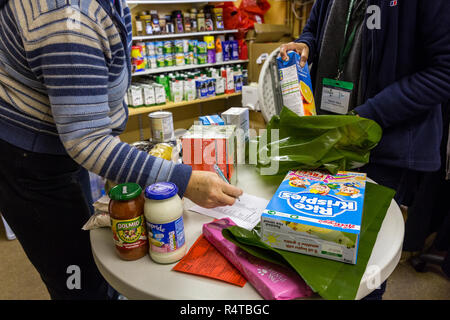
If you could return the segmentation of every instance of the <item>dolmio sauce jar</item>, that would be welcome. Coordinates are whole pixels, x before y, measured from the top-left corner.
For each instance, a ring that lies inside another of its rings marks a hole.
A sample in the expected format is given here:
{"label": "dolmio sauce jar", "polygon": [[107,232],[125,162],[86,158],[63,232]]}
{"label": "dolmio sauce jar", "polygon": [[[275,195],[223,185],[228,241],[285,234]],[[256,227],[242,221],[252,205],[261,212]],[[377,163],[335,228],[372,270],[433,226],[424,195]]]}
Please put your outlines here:
{"label": "dolmio sauce jar", "polygon": [[111,219],[111,226],[117,254],[124,260],[136,260],[142,257],[148,253],[148,239],[145,225],[144,210],[144,204],[145,202],[141,187],[135,183],[120,184],[112,188],[109,193],[110,200],[109,207],[109,211]]}

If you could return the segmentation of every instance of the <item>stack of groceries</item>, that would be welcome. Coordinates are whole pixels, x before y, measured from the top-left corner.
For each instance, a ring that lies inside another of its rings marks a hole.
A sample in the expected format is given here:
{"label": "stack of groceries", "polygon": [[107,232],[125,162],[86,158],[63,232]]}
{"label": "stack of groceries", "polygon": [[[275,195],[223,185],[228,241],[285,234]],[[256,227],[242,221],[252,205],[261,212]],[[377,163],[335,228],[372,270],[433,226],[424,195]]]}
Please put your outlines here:
{"label": "stack of groceries", "polygon": [[[366,174],[360,173],[341,171],[334,175],[321,171],[306,171],[293,168],[285,177],[265,209],[261,209],[258,230],[253,230],[265,244],[271,247],[304,255],[309,255],[349,264],[356,264],[359,244],[366,182]],[[286,300],[313,296],[313,291],[293,269],[255,257],[242,249],[225,237],[222,230],[238,225],[229,216],[216,219],[203,225],[201,235],[183,258],[171,270],[212,278],[243,287],[248,280],[264,299]],[[204,170],[216,172],[218,167],[227,181],[233,183],[236,173],[235,161],[236,149],[240,146],[234,142],[237,130],[243,131],[244,142],[248,141],[249,120],[247,108],[233,108],[220,115],[210,115],[200,117],[198,124],[193,125],[181,138],[183,162],[192,166],[194,170]],[[284,106],[290,109],[300,116],[311,116],[316,114],[308,67],[300,68],[299,64],[300,58],[295,52],[289,52],[290,59],[286,62],[279,59],[279,72]],[[107,214],[109,200],[101,198],[93,205],[99,213]],[[101,226],[110,226],[108,222]]]}

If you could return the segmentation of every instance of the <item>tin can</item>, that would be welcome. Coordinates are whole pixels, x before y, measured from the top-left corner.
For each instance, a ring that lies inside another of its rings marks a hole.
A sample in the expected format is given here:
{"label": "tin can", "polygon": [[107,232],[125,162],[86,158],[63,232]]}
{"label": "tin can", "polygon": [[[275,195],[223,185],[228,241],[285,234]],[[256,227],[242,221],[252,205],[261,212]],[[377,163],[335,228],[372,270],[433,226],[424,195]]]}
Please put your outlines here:
{"label": "tin can", "polygon": [[173,66],[174,64],[174,54],[170,53],[168,53],[164,55],[165,65],[165,66],[169,67],[167,66]]}
{"label": "tin can", "polygon": [[168,111],[157,111],[149,114],[148,116],[150,120],[150,124],[152,136],[152,141],[158,143],[169,142],[175,139],[172,113]]}
{"label": "tin can", "polygon": [[145,43],[146,51],[147,56],[155,56],[156,54],[156,50],[155,43],[153,42],[147,42]]}
{"label": "tin can", "polygon": [[167,40],[168,41],[164,41],[163,48],[164,55],[165,54],[169,54],[170,52],[170,54],[174,53],[174,46],[173,41]]}
{"label": "tin can", "polygon": [[154,43],[155,45],[155,51],[156,55],[163,55],[164,53],[164,45],[162,41],[158,41]]}
{"label": "tin can", "polygon": [[175,55],[176,65],[179,66],[185,65],[185,60],[184,53],[178,53],[176,54]]}
{"label": "tin can", "polygon": [[183,40],[175,40],[174,43],[174,53],[184,53],[184,49]]}
{"label": "tin can", "polygon": [[150,69],[156,69],[157,67],[157,57],[155,56],[148,56],[147,59],[147,67]]}
{"label": "tin can", "polygon": [[157,55],[156,58],[156,64],[158,68],[166,66],[165,65],[165,56],[161,54],[162,55]]}
{"label": "tin can", "polygon": [[199,54],[197,57],[197,64],[206,64],[208,59],[207,54]]}

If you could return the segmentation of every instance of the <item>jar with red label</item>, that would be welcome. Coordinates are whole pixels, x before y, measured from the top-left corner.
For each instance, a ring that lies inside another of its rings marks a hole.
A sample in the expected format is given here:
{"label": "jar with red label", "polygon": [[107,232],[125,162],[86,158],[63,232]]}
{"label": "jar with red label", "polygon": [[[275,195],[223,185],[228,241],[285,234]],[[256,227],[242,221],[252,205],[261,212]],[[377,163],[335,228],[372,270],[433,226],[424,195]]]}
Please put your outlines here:
{"label": "jar with red label", "polygon": [[112,188],[109,193],[110,200],[109,207],[109,212],[111,220],[111,226],[117,254],[124,260],[136,260],[146,255],[149,249],[144,214],[144,206],[145,200],[140,186],[135,183],[120,184]]}

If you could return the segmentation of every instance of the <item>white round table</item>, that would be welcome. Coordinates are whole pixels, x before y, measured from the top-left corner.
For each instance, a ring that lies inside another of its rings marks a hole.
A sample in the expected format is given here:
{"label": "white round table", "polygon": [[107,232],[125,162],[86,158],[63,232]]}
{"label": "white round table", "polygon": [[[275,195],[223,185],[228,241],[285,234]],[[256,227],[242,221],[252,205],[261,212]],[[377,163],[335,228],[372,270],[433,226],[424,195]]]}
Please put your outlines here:
{"label": "white round table", "polygon": [[[136,261],[121,261],[116,254],[111,231],[108,227],[90,231],[92,250],[95,261],[101,273],[114,289],[129,299],[157,299],[180,300],[253,300],[262,298],[249,282],[243,288],[217,280],[174,271],[171,270],[175,264],[163,265],[153,262],[148,255]],[[404,221],[400,210],[394,199],[389,208],[380,230],[365,272],[358,290],[356,298],[361,299],[370,293],[392,273],[400,259],[404,234]],[[270,200],[279,185],[267,181],[269,177],[261,177],[252,166],[238,166],[238,185],[247,193]],[[184,218],[186,242],[189,249],[202,233],[202,225],[210,222],[214,219],[185,209]],[[185,198],[185,208],[189,208],[194,204]]]}

